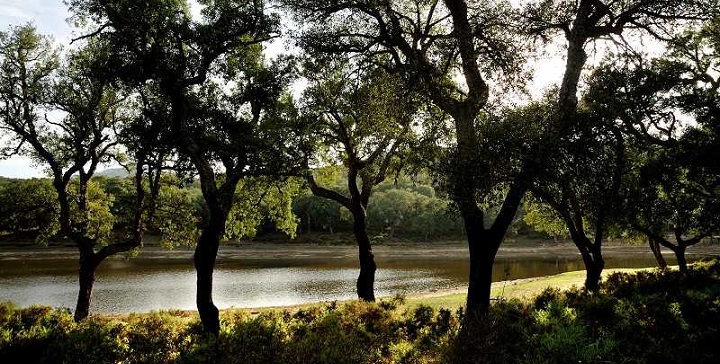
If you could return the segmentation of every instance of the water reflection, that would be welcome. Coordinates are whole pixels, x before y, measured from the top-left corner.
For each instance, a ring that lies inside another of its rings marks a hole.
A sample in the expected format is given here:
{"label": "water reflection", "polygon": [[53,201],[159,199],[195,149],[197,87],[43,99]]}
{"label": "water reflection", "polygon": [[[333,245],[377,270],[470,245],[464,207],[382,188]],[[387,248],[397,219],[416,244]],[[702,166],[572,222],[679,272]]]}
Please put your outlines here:
{"label": "water reflection", "polygon": [[[249,262],[239,261],[220,264],[214,278],[214,295],[216,303],[220,308],[237,307],[260,307],[286,305],[317,301],[350,299],[355,297],[354,291],[357,268],[351,259],[332,262],[316,262],[304,260],[290,261],[274,260]],[[180,260],[164,261],[138,259],[126,261],[120,260],[106,262],[99,272],[94,290],[93,312],[139,312],[162,309],[194,309],[195,273],[189,261]],[[3,261],[0,270],[0,301],[10,300],[22,306],[41,304],[64,307],[73,307],[76,299],[77,285],[75,262],[70,260],[35,260],[31,261]],[[379,260],[376,285],[376,295],[383,296],[440,290],[466,286],[468,266],[466,258],[441,259],[429,257],[423,258]],[[582,262],[578,259],[567,258],[547,259],[500,259],[495,263],[494,281],[542,276],[583,269]],[[653,257],[640,257],[631,259],[609,259],[606,267],[641,267],[654,265]]]}
{"label": "water reflection", "polygon": [[[349,268],[327,269],[296,268],[229,269],[222,268],[217,270],[214,278],[215,300],[219,308],[238,307],[261,307],[286,305],[325,300],[339,300],[355,298],[354,289],[357,270]],[[140,270],[134,273],[124,272],[117,274],[107,271],[98,275],[93,296],[93,312],[137,312],[161,309],[194,309],[195,273],[191,268],[163,272],[155,270]],[[54,306],[73,307],[77,292],[76,277],[70,274],[58,275],[41,274],[0,278],[0,300],[10,300],[22,306],[33,304],[50,304]],[[433,272],[422,270],[383,269],[378,271],[376,286],[378,296],[452,288],[459,282],[440,276]]]}

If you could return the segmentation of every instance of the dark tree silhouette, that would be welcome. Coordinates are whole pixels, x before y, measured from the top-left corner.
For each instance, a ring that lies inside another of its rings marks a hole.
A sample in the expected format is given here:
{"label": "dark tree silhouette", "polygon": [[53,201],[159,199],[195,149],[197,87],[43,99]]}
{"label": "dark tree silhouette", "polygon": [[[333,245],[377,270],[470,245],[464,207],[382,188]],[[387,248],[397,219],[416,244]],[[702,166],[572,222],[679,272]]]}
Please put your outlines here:
{"label": "dark tree silhouette", "polygon": [[347,175],[347,194],[324,187],[317,183],[309,168],[307,180],[313,194],[336,202],[351,212],[353,219],[353,233],[357,242],[360,270],[356,286],[358,298],[368,301],[375,301],[374,286],[376,268],[370,240],[367,231],[367,209],[373,188],[384,181],[391,169],[398,171],[399,158],[408,146],[412,134],[413,110],[414,101],[398,86],[402,81],[378,69],[352,71],[348,63],[341,62],[328,70],[313,70],[315,81],[304,95],[304,117],[312,120],[308,123],[311,136],[318,141],[318,152],[327,151],[324,156],[343,166]]}
{"label": "dark tree silhouette", "polygon": [[[132,224],[126,238],[111,235],[112,217],[107,210],[107,202],[91,181],[99,164],[109,161],[117,144],[114,131],[120,129],[124,122],[124,98],[110,83],[103,70],[107,60],[106,48],[100,43],[92,43],[69,54],[67,63],[60,67],[56,53],[47,38],[38,35],[32,26],[21,26],[2,36],[0,45],[2,66],[0,73],[0,128],[8,132],[10,138],[8,147],[15,153],[29,156],[48,167],[57,199],[59,232],[73,240],[79,251],[79,291],[74,317],[78,321],[88,317],[96,268],[106,258],[141,246],[143,233],[144,191],[142,187],[144,160],[140,159],[135,174],[136,197]],[[59,120],[47,114],[47,110],[56,110],[65,114]]]}
{"label": "dark tree silhouette", "polygon": [[[270,124],[277,125],[280,120],[270,113],[287,83],[287,69],[282,60],[268,67],[262,57],[262,43],[277,36],[279,18],[275,15],[269,15],[264,2],[214,1],[204,4],[200,19],[192,19],[186,3],[155,0],[138,2],[110,2],[98,0],[73,0],[68,3],[77,18],[91,20],[96,28],[85,36],[103,39],[112,45],[112,70],[117,78],[131,85],[146,85],[149,81],[168,106],[168,127],[178,152],[187,157],[198,173],[202,192],[208,209],[208,218],[195,248],[194,262],[197,273],[197,306],[205,331],[218,335],[220,326],[218,311],[212,299],[212,278],[220,240],[225,232],[227,219],[233,206],[236,189],[241,179],[248,176],[272,173],[280,168],[287,147],[295,143],[279,137],[291,138],[292,134],[273,132]],[[229,95],[212,82],[213,77],[234,81],[238,84]],[[224,166],[224,173],[219,173],[215,168],[216,162]]]}

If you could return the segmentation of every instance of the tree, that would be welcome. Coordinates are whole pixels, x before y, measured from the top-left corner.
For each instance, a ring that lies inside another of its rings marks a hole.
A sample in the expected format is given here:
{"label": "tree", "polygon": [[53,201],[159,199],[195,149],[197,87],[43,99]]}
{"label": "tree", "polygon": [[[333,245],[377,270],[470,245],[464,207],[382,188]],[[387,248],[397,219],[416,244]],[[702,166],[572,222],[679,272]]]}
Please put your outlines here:
{"label": "tree", "polygon": [[[586,46],[601,39],[609,37],[619,43],[629,47],[622,34],[633,31],[648,34],[660,41],[671,39],[674,35],[673,28],[684,22],[707,19],[717,9],[717,4],[711,1],[679,0],[610,2],[594,0],[568,1],[556,0],[527,5],[523,13],[529,33],[545,38],[559,33],[564,36],[567,48],[565,71],[557,92],[551,126],[534,155],[550,161],[564,161],[565,148],[556,148],[556,145],[571,145],[579,140],[587,142],[603,140],[592,137],[579,138],[578,131],[592,131],[594,127],[600,134],[591,133],[608,141],[600,143],[615,150],[612,154],[595,152],[595,156],[581,164],[575,164],[576,172],[563,182],[567,186],[562,188],[552,187],[556,192],[554,198],[540,178],[532,190],[551,204],[565,222],[576,245],[580,251],[587,269],[586,287],[595,290],[604,264],[601,254],[603,230],[608,213],[613,210],[612,198],[602,201],[595,201],[589,209],[581,207],[581,201],[590,202],[602,193],[609,193],[611,197],[618,194],[623,168],[623,147],[622,136],[612,125],[612,113],[597,116],[607,121],[603,126],[593,125],[594,117],[590,117],[578,106],[578,87],[583,69],[587,62]],[[535,161],[535,168],[540,171],[550,169],[550,173],[539,173],[551,176],[565,174],[568,166],[561,164],[553,166],[545,165],[543,161]],[[594,183],[597,179],[584,179],[588,174],[595,174],[595,178],[610,174],[614,178],[606,184],[587,185],[587,181]],[[586,235],[583,220],[589,215],[595,230],[592,242]],[[603,164],[610,166],[602,160],[615,160],[614,165],[611,169],[580,168],[583,164],[593,168]],[[573,186],[584,186],[581,196]],[[555,181],[553,176],[544,181]],[[604,132],[610,137],[602,137]]]}
{"label": "tree", "polygon": [[[600,69],[593,78],[590,96],[597,105],[614,114],[629,135],[633,136],[639,148],[634,159],[634,171],[628,190],[627,224],[647,236],[657,256],[657,245],[666,246],[674,252],[683,271],[687,269],[684,255],[686,248],[699,242],[704,237],[718,231],[717,215],[720,171],[716,164],[718,141],[718,80],[713,68],[717,61],[717,52],[720,41],[717,31],[717,21],[706,22],[701,28],[687,30],[669,43],[669,49],[663,57],[649,62],[631,54],[627,62],[620,65],[608,65]],[[667,239],[668,231],[675,237],[675,245]]]}
{"label": "tree", "polygon": [[359,298],[366,301],[375,301],[374,286],[376,266],[370,240],[367,233],[367,210],[373,188],[384,181],[389,171],[397,167],[399,154],[407,147],[412,135],[411,127],[413,123],[414,103],[410,95],[397,87],[400,81],[378,68],[359,71],[355,75],[347,63],[340,62],[337,68],[324,72],[318,69],[315,77],[326,74],[324,78],[314,80],[314,84],[304,93],[304,118],[310,118],[309,127],[311,138],[319,140],[320,146],[328,151],[324,154],[331,164],[343,165],[347,175],[347,195],[317,184],[308,163],[307,181],[314,195],[334,201],[351,212],[353,220],[353,233],[357,242],[360,271],[355,289]]}
{"label": "tree", "polygon": [[309,233],[313,230],[328,231],[332,234],[336,232],[341,221],[340,206],[332,201],[313,195],[311,191],[298,196],[293,203],[293,211],[300,220],[300,227],[303,233]]}
{"label": "tree", "polygon": [[295,237],[297,229],[297,219],[293,212],[292,207],[293,198],[298,195],[302,182],[300,178],[278,178],[274,176],[244,177],[237,186],[233,206],[228,217],[225,238],[230,239],[237,239],[254,237],[261,226],[266,222],[272,224],[274,229],[282,232],[291,237]]}
{"label": "tree", "polygon": [[[112,220],[109,215],[109,202],[102,191],[91,180],[99,164],[108,161],[117,142],[112,133],[114,128],[120,127],[125,119],[122,96],[112,88],[102,69],[91,66],[104,63],[105,50],[100,43],[90,43],[85,47],[70,53],[67,63],[60,69],[57,54],[47,38],[38,35],[32,26],[22,26],[3,34],[0,46],[2,61],[0,77],[0,127],[11,134],[7,147],[14,153],[30,156],[47,166],[52,177],[52,184],[57,195],[59,228],[62,234],[70,238],[79,249],[79,292],[74,317],[78,321],[88,317],[96,267],[107,257],[139,247],[142,242],[142,169],[136,173],[137,196],[133,228],[129,233],[129,238],[110,243],[116,238],[111,235]],[[43,111],[56,110],[64,115],[57,120]]]}
{"label": "tree", "polygon": [[573,242],[580,252],[586,271],[585,288],[592,291],[598,290],[602,271],[605,263],[602,254],[602,242],[608,226],[622,202],[620,193],[623,177],[626,172],[626,163],[625,140],[620,130],[612,124],[612,120],[608,121],[589,111],[577,115],[583,117],[584,122],[576,125],[564,135],[564,140],[544,162],[543,172],[538,174],[531,189],[534,195],[539,197],[540,201],[549,205],[564,224]]}
{"label": "tree", "polygon": [[410,188],[405,188],[399,187],[375,191],[371,198],[372,200],[368,207],[368,215],[369,225],[378,231],[391,237],[400,236],[428,239],[446,236],[457,236],[462,233],[460,217],[449,207],[449,201],[428,196]]}
{"label": "tree", "polygon": [[50,180],[33,178],[25,180],[19,179],[9,179],[0,181],[0,200],[4,202],[0,207],[0,230],[12,233],[17,237],[21,237],[24,232],[30,231],[36,233],[35,240],[41,242],[46,242],[54,232],[52,227],[56,211],[55,206],[56,194]]}
{"label": "tree", "polygon": [[201,194],[198,190],[194,190],[167,183],[162,183],[158,191],[157,205],[152,223],[149,227],[158,233],[160,237],[160,244],[167,248],[171,249],[178,246],[193,246],[197,241],[200,235],[200,230],[202,226],[203,206],[198,206],[198,198],[202,203],[203,199]]}
{"label": "tree", "polygon": [[[198,174],[203,195],[208,211],[208,218],[195,248],[194,263],[198,278],[196,302],[203,326],[207,332],[218,335],[220,327],[218,311],[212,300],[212,279],[219,243],[226,230],[226,223],[233,206],[238,184],[243,177],[273,174],[282,169],[289,151],[282,147],[295,145],[291,133],[277,132],[283,117],[273,112],[283,113],[277,106],[288,80],[289,70],[283,59],[270,66],[263,60],[261,43],[276,36],[279,22],[278,16],[268,14],[263,1],[246,2],[225,0],[199,1],[202,7],[201,18],[196,20],[191,17],[187,3],[183,1],[108,2],[100,0],[73,0],[68,2],[78,21],[89,20],[95,28],[86,36],[102,39],[113,45],[111,70],[117,78],[132,86],[152,86],[158,98],[158,113],[167,113],[165,130],[170,132],[173,146],[191,162]],[[227,93],[220,87],[230,81],[236,84]],[[214,167],[222,164],[223,174]]]}
{"label": "tree", "polygon": [[[687,248],[698,243],[704,238],[720,231],[720,203],[717,196],[720,191],[716,186],[720,185],[720,176],[702,176],[710,179],[700,180],[685,166],[693,161],[672,152],[660,151],[642,166],[638,174],[637,188],[633,190],[635,198],[631,201],[633,208],[629,209],[632,226],[659,244],[672,250],[676,257],[681,272],[687,271],[687,263],[685,253]],[[672,235],[675,243],[666,238],[669,231]]]}
{"label": "tree", "polygon": [[476,171],[494,171],[492,165],[483,165],[478,160],[478,149],[485,144],[496,145],[494,140],[480,139],[476,119],[488,102],[490,88],[486,76],[500,74],[512,77],[519,74],[521,49],[513,42],[512,33],[508,31],[511,12],[506,2],[492,2],[485,4],[468,4],[461,0],[414,2],[395,1],[387,2],[334,0],[329,2],[302,0],[284,1],[306,25],[301,44],[315,54],[343,54],[355,56],[367,64],[377,64],[402,78],[407,89],[415,91],[452,119],[456,140],[452,150],[444,159],[452,164],[449,191],[463,218],[470,252],[470,274],[467,303],[470,318],[488,311],[494,258],[526,190],[526,178],[518,176],[510,184],[496,218],[488,229],[484,224],[485,213],[478,205],[478,199],[492,190]]}

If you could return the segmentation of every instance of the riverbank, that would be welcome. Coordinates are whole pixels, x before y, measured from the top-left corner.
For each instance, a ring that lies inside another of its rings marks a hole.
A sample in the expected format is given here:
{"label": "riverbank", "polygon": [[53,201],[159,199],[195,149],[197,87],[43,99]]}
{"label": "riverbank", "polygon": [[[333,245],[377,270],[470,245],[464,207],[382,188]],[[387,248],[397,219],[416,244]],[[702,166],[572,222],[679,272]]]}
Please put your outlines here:
{"label": "riverbank", "polygon": [[[498,301],[516,299],[526,301],[536,296],[548,288],[557,289],[563,291],[573,287],[582,288],[585,278],[585,270],[579,270],[549,276],[494,282],[491,289],[491,299]],[[409,307],[416,307],[422,305],[428,306],[438,309],[444,308],[453,310],[464,306],[467,293],[465,288],[410,295],[404,300]],[[656,270],[656,267],[648,267],[644,268],[631,268],[609,269],[604,270],[602,275],[603,279],[615,273],[635,274],[641,271],[647,272]],[[676,265],[667,269],[677,269]]]}
{"label": "riverbank", "polygon": [[[353,244],[332,245],[305,243],[281,244],[277,243],[246,242],[221,245],[218,255],[218,263],[235,260],[266,260],[289,259],[314,260],[319,261],[345,259],[356,259],[357,249]],[[415,242],[411,243],[395,241],[374,246],[373,251],[377,259],[407,258],[412,259],[430,258],[435,259],[447,258],[454,259],[467,257],[467,246],[465,241],[446,241],[427,243]],[[512,240],[502,244],[498,253],[497,258],[516,258],[521,259],[530,257],[545,258],[570,258],[579,256],[577,249],[571,242],[555,242],[547,240]],[[77,259],[77,249],[70,245],[61,246],[57,245],[46,246],[31,244],[0,245],[0,260],[65,259]],[[130,259],[141,260],[187,260],[192,258],[193,247],[177,247],[171,250],[155,246],[147,246],[132,255]],[[603,256],[610,259],[638,255],[652,257],[652,253],[646,245],[627,245],[616,243],[603,247]],[[690,247],[687,251],[688,257],[697,256],[720,255],[720,244],[710,243]],[[672,251],[662,247],[663,254],[672,260]],[[108,258],[118,260],[127,259],[126,254]]]}
{"label": "riverbank", "polygon": [[[492,283],[491,296],[494,301],[500,301],[516,299],[523,301],[530,300],[548,288],[564,291],[574,287],[582,288],[585,278],[585,271],[578,270],[549,276],[528,278],[502,281]],[[457,288],[399,296],[404,302],[402,306],[408,309],[412,309],[422,306],[431,307],[436,310],[443,309],[454,311],[461,307],[464,307],[467,293],[467,286]],[[318,302],[295,305],[254,308],[233,308],[224,310],[230,312],[239,310],[253,314],[276,310],[287,310],[291,312],[329,304],[331,302]],[[613,274],[618,273],[636,274],[638,272],[649,272],[657,270],[656,266],[643,268],[631,268],[609,269],[604,270],[602,275],[603,279]],[[333,301],[337,304],[346,304],[354,300]],[[379,297],[379,301],[395,299],[393,297]],[[669,266],[668,270],[677,270],[677,266]],[[193,311],[187,311],[182,315],[192,315]]]}
{"label": "riverbank", "polygon": [[[355,297],[355,280],[357,276],[357,252],[353,246],[329,246],[313,244],[264,244],[254,243],[237,246],[222,246],[215,272],[213,296],[219,308],[288,306],[324,301],[347,300]],[[195,308],[196,277],[192,262],[192,249],[186,248],[169,251],[149,246],[133,258],[114,257],[100,264],[93,293],[92,311],[99,313],[125,313],[172,309],[191,310]],[[375,253],[378,268],[375,287],[377,297],[391,297],[397,294],[408,296],[453,291],[461,295],[467,287],[468,262],[466,246],[462,241],[427,244],[397,244],[376,246]],[[2,251],[0,255],[0,301],[13,301],[22,306],[45,304],[57,307],[74,307],[77,294],[77,252],[72,248],[50,247],[24,250]],[[495,262],[493,281],[500,282],[555,275],[584,269],[582,261],[573,245],[507,242],[501,249]],[[609,246],[605,254],[607,269],[652,267],[656,262],[648,248],[635,246]],[[719,248],[699,246],[689,251],[689,261],[713,254],[720,255]],[[465,298],[455,298],[456,302],[463,302]],[[672,265],[671,253],[666,255]]]}
{"label": "riverbank", "polygon": [[[416,306],[401,299],[385,299],[377,303],[347,302],[343,303],[327,302],[290,309],[267,309],[254,314],[245,310],[222,310],[219,337],[204,334],[195,314],[179,311],[117,316],[97,315],[75,324],[69,311],[40,307],[20,309],[0,303],[0,361],[31,363],[62,362],[119,363],[302,363],[386,363],[533,363],[717,363],[720,353],[717,340],[720,323],[720,262],[700,263],[685,275],[669,270],[612,276],[595,294],[580,290],[546,291],[523,301],[511,299],[497,301],[490,309],[488,320],[478,321],[467,318],[462,310],[438,309],[423,304]],[[574,281],[579,272],[554,277],[505,283],[505,293],[531,289],[524,285],[545,284],[554,279],[566,283]]]}

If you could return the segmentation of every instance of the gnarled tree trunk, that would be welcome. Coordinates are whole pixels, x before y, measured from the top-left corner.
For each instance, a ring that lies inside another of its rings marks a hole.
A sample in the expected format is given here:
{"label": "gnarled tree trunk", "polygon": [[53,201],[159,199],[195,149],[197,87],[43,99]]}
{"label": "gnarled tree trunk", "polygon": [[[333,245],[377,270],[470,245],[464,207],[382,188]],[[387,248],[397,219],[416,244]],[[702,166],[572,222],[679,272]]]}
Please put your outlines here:
{"label": "gnarled tree trunk", "polygon": [[219,310],[214,304],[212,297],[213,277],[215,263],[221,237],[224,232],[224,219],[217,221],[218,217],[211,217],[210,223],[202,232],[194,253],[194,264],[197,275],[197,282],[196,303],[199,315],[205,331],[218,337],[220,331]]}
{"label": "gnarled tree trunk", "polygon": [[79,269],[79,289],[74,316],[74,320],[78,322],[88,317],[90,308],[92,292],[95,279],[95,273],[98,263],[93,252],[82,249],[80,250]]}
{"label": "gnarled tree trunk", "polygon": [[354,214],[353,232],[357,241],[360,267],[360,271],[357,280],[356,286],[358,298],[364,301],[375,301],[374,287],[375,277],[375,273],[377,268],[372,251],[371,244],[366,231],[366,226],[364,212],[359,214]]}
{"label": "gnarled tree trunk", "polygon": [[581,256],[582,256],[586,271],[586,277],[584,285],[587,290],[592,291],[597,291],[599,288],[599,284],[605,264],[600,247],[593,247],[591,248],[580,248]]}
{"label": "gnarled tree trunk", "polygon": [[700,242],[708,234],[701,234],[687,239],[683,238],[682,231],[676,228],[674,232],[677,243],[677,245],[672,243],[660,234],[654,232],[649,229],[644,228],[636,224],[635,228],[646,234],[650,239],[667,248],[672,250],[677,260],[680,272],[684,273],[688,271],[688,264],[685,255],[687,248]]}

